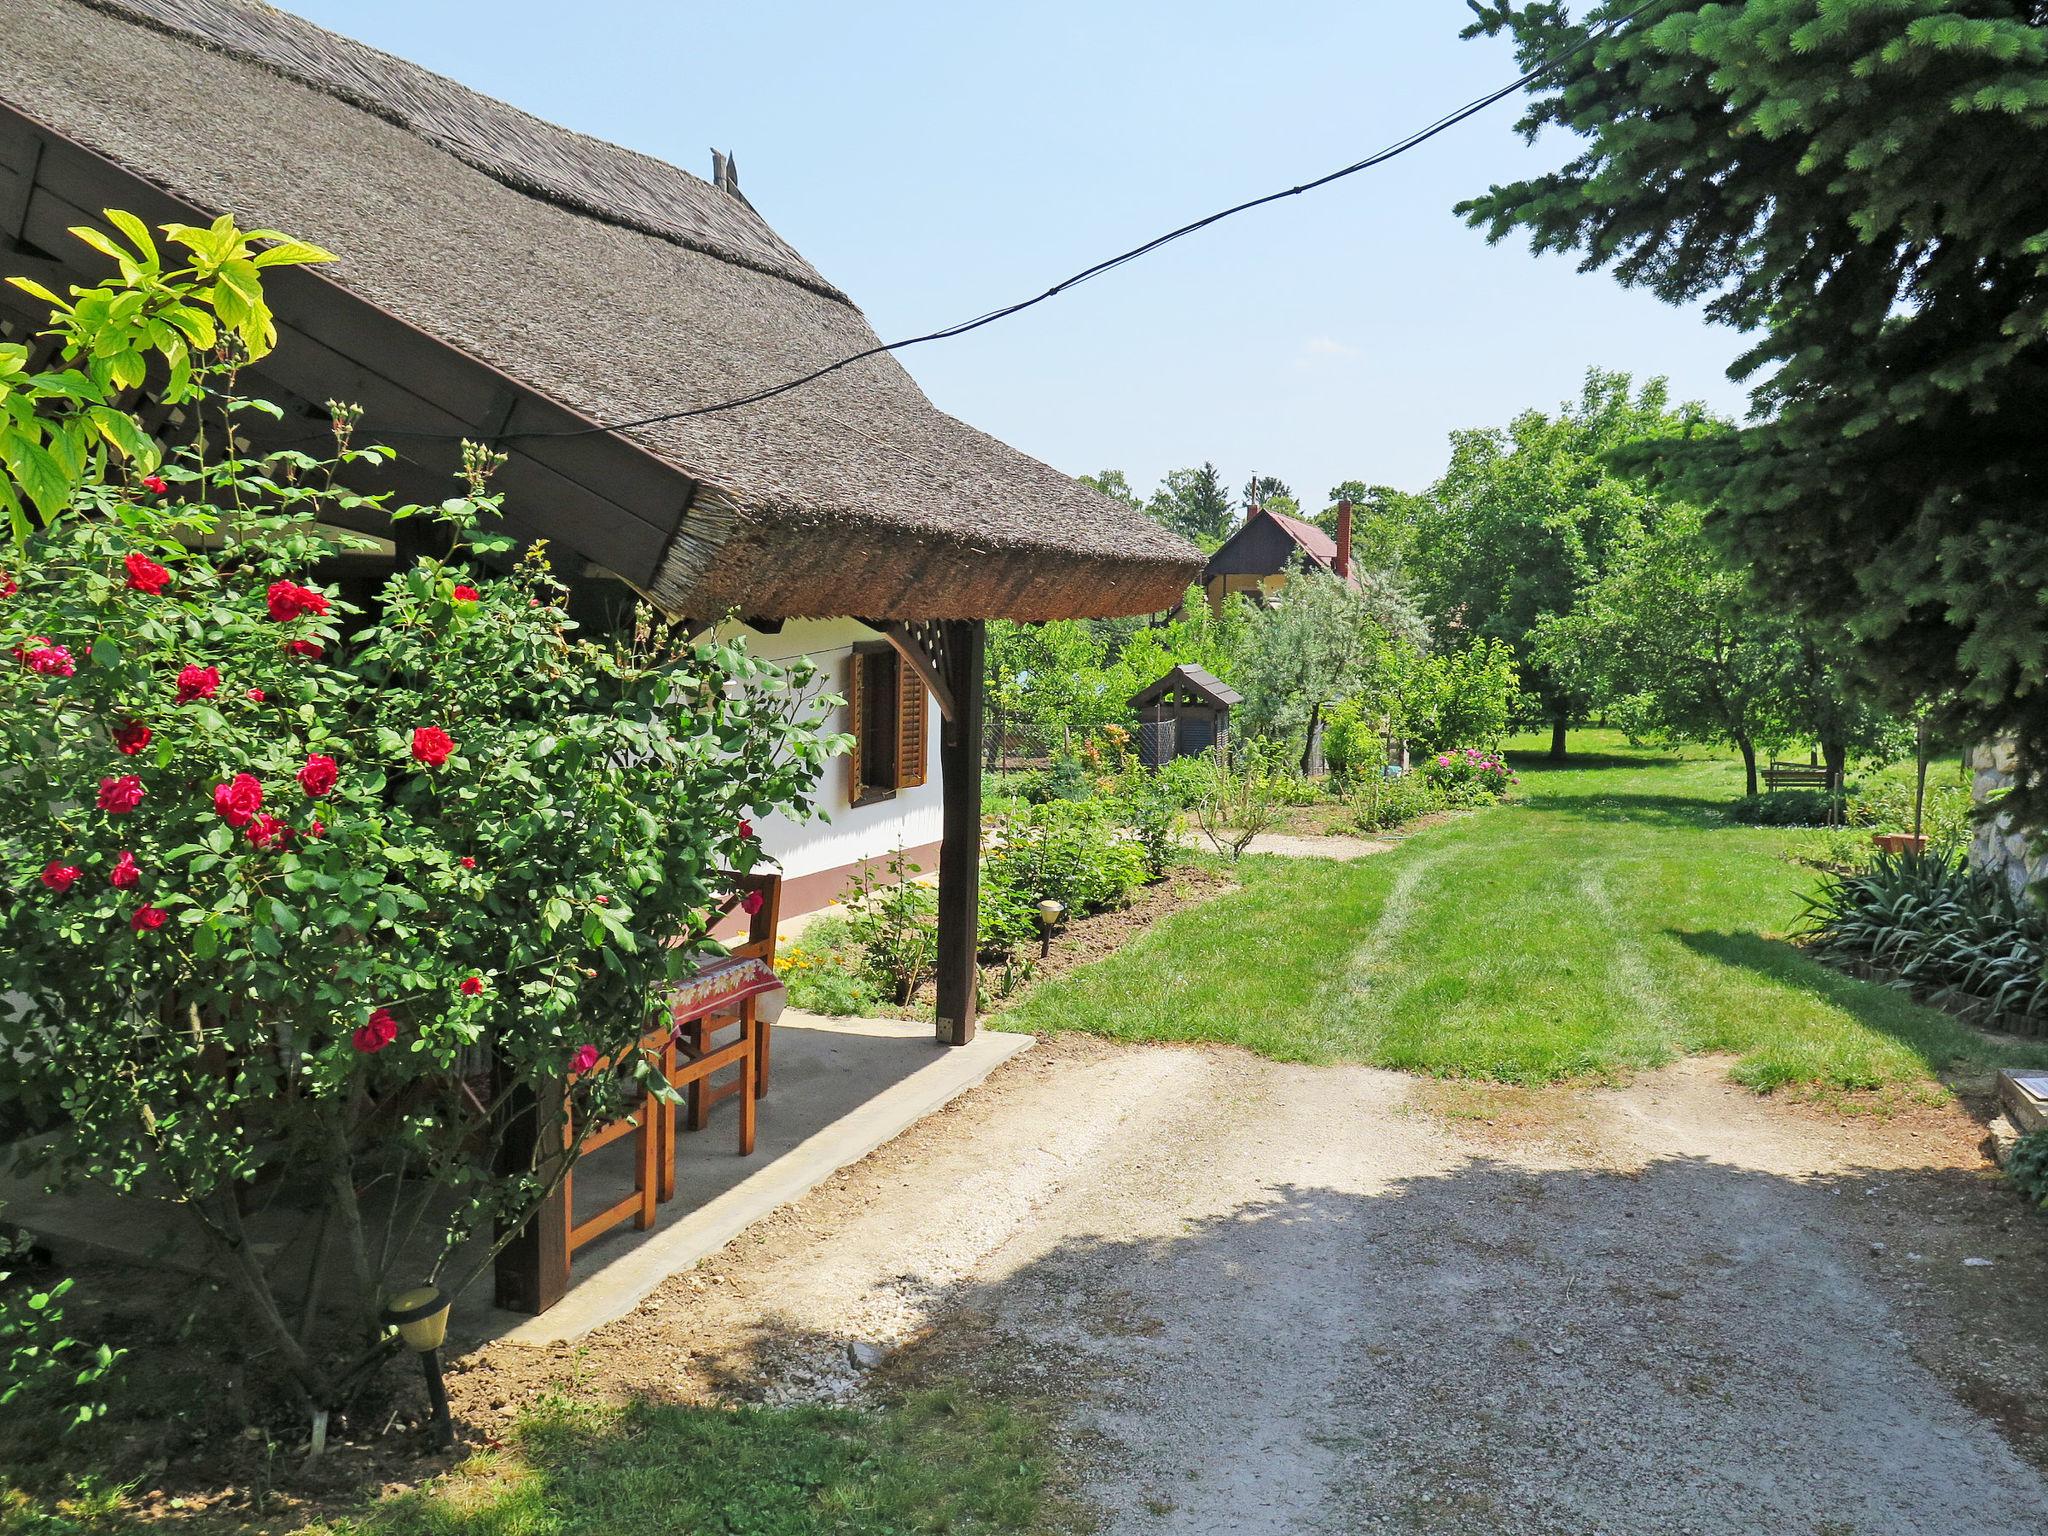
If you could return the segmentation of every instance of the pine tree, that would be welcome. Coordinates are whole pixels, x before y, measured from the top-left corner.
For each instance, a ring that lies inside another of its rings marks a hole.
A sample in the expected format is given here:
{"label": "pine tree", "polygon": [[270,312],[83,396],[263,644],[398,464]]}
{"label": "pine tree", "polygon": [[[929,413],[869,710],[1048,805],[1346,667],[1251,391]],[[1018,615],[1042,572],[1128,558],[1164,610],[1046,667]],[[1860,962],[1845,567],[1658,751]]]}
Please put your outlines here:
{"label": "pine tree", "polygon": [[[1753,384],[1753,419],[1729,434],[1656,444],[1644,457],[1677,493],[1712,508],[1707,527],[1774,603],[1846,637],[1854,659],[1903,715],[1925,700],[1941,704],[1952,731],[2017,737],[2023,770],[2013,809],[2037,826],[2048,822],[2048,792],[2031,782],[2048,756],[2048,182],[2048,0],[1671,0],[1622,25],[1540,86],[1520,126],[1526,135],[1561,127],[1586,142],[1559,171],[1494,189],[1459,209],[1495,239],[1525,228],[1538,250],[1569,251],[1675,303],[1705,299],[1708,315],[1755,336],[1732,374]],[[1639,0],[1601,0],[1578,22],[1546,3],[1482,5],[1474,31],[1510,35],[1528,63],[1559,54],[1637,7]]]}

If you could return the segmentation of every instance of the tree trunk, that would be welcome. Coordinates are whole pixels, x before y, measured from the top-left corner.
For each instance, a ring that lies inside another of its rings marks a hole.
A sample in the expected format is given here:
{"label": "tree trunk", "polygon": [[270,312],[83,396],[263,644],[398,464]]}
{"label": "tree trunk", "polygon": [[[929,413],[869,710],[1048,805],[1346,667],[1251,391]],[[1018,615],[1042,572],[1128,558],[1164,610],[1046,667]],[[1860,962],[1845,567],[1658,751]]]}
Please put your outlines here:
{"label": "tree trunk", "polygon": [[1305,778],[1313,774],[1318,741],[1318,735],[1321,723],[1320,715],[1321,705],[1318,701],[1312,708],[1308,724],[1306,738],[1300,762],[1300,772]]}
{"label": "tree trunk", "polygon": [[1755,745],[1752,740],[1745,736],[1737,736],[1735,741],[1742,755],[1745,767],[1747,787],[1747,794],[1754,797],[1758,792],[1759,780]]}
{"label": "tree trunk", "polygon": [[1553,716],[1551,742],[1548,755],[1551,762],[1564,762],[1567,757],[1567,719],[1561,714]]}
{"label": "tree trunk", "polygon": [[1820,744],[1823,763],[1828,772],[1827,796],[1828,802],[1826,817],[1828,826],[1836,825],[1841,814],[1845,809],[1844,803],[1847,745],[1843,739],[1830,740],[1824,737]]}

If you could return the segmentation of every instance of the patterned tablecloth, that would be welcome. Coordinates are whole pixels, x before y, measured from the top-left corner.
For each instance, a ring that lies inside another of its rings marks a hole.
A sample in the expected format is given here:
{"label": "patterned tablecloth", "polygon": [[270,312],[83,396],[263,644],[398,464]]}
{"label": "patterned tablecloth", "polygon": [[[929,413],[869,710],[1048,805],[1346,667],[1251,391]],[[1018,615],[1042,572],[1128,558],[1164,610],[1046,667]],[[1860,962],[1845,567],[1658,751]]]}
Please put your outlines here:
{"label": "patterned tablecloth", "polygon": [[731,1007],[749,997],[758,997],[757,1016],[765,1022],[772,1023],[780,1016],[786,1001],[786,989],[770,964],[755,957],[732,957],[710,961],[691,976],[674,984],[670,993],[672,1023],[677,1024]]}

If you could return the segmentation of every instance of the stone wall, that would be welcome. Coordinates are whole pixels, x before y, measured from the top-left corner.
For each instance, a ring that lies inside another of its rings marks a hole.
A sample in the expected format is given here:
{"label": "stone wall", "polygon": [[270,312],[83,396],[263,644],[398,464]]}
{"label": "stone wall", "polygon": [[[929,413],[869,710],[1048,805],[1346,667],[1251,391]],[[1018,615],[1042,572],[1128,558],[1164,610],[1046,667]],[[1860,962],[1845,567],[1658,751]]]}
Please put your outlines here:
{"label": "stone wall", "polygon": [[[2029,857],[2026,833],[2014,828],[2009,819],[2003,816],[1979,826],[1971,842],[1970,855],[1972,866],[2001,874],[2016,891],[2048,877],[2048,855]],[[1976,746],[1972,751],[1973,797],[1979,804],[2014,781],[2015,760],[2013,747],[2009,740]]]}

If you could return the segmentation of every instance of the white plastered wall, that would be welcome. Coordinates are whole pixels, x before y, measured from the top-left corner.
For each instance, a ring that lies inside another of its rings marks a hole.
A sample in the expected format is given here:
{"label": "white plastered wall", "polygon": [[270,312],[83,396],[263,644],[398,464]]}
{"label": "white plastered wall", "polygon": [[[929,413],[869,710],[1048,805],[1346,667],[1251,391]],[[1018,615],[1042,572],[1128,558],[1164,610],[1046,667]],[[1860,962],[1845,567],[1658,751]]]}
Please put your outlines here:
{"label": "white plastered wall", "polygon": [[[940,714],[934,702],[927,710],[927,776],[925,785],[897,791],[892,798],[857,808],[851,807],[850,763],[844,756],[827,762],[815,804],[823,814],[801,824],[779,814],[756,819],[755,828],[769,857],[775,860],[787,880],[815,874],[939,841],[942,835],[942,795],[939,761]],[[844,698],[850,656],[854,644],[883,638],[877,632],[851,619],[789,620],[778,634],[766,635],[737,624],[720,629],[721,637],[740,636],[758,656],[781,662],[808,655],[819,669],[818,688]],[[845,707],[833,711],[828,731],[851,730]]]}

